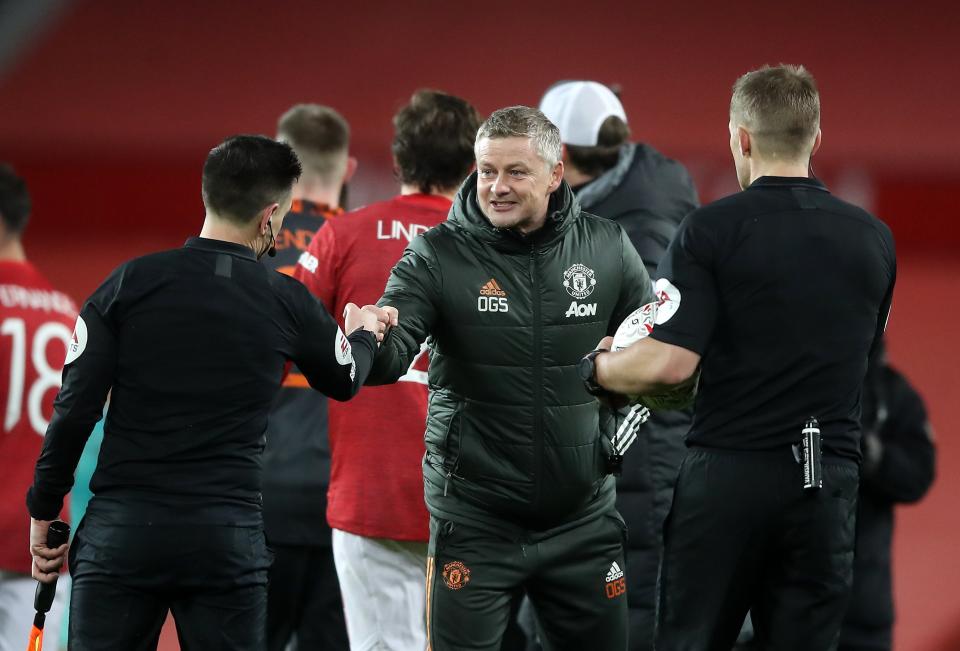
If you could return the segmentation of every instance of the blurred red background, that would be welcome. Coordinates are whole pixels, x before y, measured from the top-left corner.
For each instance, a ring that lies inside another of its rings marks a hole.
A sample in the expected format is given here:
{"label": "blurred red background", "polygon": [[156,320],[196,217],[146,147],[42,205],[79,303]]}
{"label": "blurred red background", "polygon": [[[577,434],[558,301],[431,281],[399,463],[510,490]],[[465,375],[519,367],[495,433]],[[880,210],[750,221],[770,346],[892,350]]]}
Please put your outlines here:
{"label": "blurred red background", "polygon": [[824,144],[814,166],[836,193],[871,209],[892,226],[899,246],[899,281],[889,333],[891,356],[925,394],[939,441],[938,481],[924,503],[900,509],[895,546],[895,582],[899,616],[895,647],[912,651],[960,649],[960,565],[955,559],[960,540],[955,498],[960,492],[960,419],[952,406],[960,384],[953,344],[960,318],[960,221],[956,206],[960,185],[960,90],[956,73],[960,10],[949,3],[808,2],[801,5],[738,3],[736,9],[703,0],[659,6],[610,0],[492,5],[422,2],[186,2],[78,0],[56,15],[0,74],[0,159],[12,162],[29,181],[36,205],[26,242],[29,254],[60,287],[82,300],[116,264],[134,255],[179,244],[201,225],[200,170],[207,151],[226,136],[240,131],[272,134],[278,115],[296,101],[330,103],[350,121],[360,172],[350,191],[352,207],[394,193],[389,154],[392,114],[417,87],[434,87],[464,96],[485,113],[507,104],[535,104],[545,88],[558,79],[588,78],[618,84],[634,135],[689,165],[705,202],[736,189],[727,147],[726,118],[730,85],[740,73],[765,63],[804,63],[817,76],[822,94]]}

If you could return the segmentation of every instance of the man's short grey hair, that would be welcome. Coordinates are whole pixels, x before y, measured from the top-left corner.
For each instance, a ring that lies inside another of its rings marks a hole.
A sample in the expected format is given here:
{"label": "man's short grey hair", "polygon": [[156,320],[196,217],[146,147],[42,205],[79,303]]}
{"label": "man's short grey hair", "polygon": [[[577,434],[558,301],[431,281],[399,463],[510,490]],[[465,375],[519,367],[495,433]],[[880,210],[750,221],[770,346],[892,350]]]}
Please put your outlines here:
{"label": "man's short grey hair", "polygon": [[734,83],[730,108],[731,119],[734,126],[742,125],[749,130],[756,141],[762,154],[780,158],[795,159],[809,154],[820,123],[820,98],[814,77],[802,66],[781,64],[775,67],[766,66],[743,75]]}
{"label": "man's short grey hair", "polygon": [[485,138],[493,139],[498,138],[520,137],[532,140],[539,156],[552,168],[560,161],[562,154],[562,146],[559,129],[538,109],[522,106],[512,106],[495,111],[482,123],[477,133],[475,145]]}

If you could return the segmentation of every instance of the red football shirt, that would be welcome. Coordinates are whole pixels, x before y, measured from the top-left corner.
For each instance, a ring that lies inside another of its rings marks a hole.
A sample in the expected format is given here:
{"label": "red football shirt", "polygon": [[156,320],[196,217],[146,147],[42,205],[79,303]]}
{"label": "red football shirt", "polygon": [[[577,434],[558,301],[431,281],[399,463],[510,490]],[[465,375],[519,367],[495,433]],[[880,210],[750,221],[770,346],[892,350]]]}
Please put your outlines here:
{"label": "red football shirt", "polygon": [[0,261],[0,399],[5,407],[0,446],[0,570],[30,574],[31,562],[27,541],[29,517],[25,505],[26,491],[33,482],[34,468],[42,446],[43,437],[52,414],[52,403],[61,383],[62,369],[77,317],[76,305],[68,296],[55,290],[46,278],[28,262]]}
{"label": "red football shirt", "polygon": [[[327,520],[332,527],[362,536],[411,541],[428,541],[428,515],[423,498],[422,460],[425,450],[423,439],[427,409],[427,354],[421,351],[408,372],[394,385],[363,388],[349,403],[329,402],[329,433],[332,465],[328,497]],[[411,194],[361,208],[341,219],[325,222],[300,260],[295,275],[322,301],[333,316],[340,317],[347,302],[372,305],[381,297],[391,269],[414,237],[445,220],[452,201],[435,195]]]}

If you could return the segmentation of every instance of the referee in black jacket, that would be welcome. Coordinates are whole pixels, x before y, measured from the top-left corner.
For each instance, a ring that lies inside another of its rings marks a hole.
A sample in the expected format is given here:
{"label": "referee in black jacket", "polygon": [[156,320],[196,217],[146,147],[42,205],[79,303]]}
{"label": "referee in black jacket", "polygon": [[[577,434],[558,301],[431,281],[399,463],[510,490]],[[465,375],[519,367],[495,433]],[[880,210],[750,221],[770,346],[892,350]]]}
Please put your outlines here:
{"label": "referee in black jacket", "polygon": [[291,190],[302,169],[290,146],[259,136],[235,136],[213,149],[204,164],[202,190],[207,215],[200,236],[188,239],[184,247],[135,259],[117,268],[84,304],[67,355],[63,380],[27,500],[32,519],[30,540],[37,580],[52,581],[66,549],[46,550],[46,531],[72,485],[74,468],[94,424],[99,420],[108,391],[113,390],[99,462],[91,484],[94,494],[70,551],[73,586],[70,619],[71,650],[154,650],[168,610],[172,610],[183,649],[259,649],[265,647],[266,582],[271,556],[264,540],[260,497],[261,459],[268,414],[288,362],[294,362],[314,388],[338,400],[350,399],[363,384],[384,326],[373,313],[350,305],[345,315],[348,336],[300,283],[257,263],[274,245],[274,236],[291,204]]}
{"label": "referee in black jacket", "polygon": [[803,67],[781,66],[749,72],[734,84],[730,115],[730,144],[743,191],[699,209],[685,219],[658,270],[667,300],[660,309],[651,336],[623,351],[592,354],[581,363],[581,373],[590,385],[626,395],[651,394],[689,378],[702,366],[693,424],[686,440],[689,448],[679,473],[670,514],[665,525],[655,648],[662,651],[729,650],[734,643],[747,610],[751,609],[761,649],[821,651],[835,648],[851,587],[860,450],[860,395],[870,349],[880,340],[887,318],[895,280],[894,246],[889,228],[865,211],[833,197],[824,185],[809,175],[809,161],[821,141],[819,95],[813,78]]}

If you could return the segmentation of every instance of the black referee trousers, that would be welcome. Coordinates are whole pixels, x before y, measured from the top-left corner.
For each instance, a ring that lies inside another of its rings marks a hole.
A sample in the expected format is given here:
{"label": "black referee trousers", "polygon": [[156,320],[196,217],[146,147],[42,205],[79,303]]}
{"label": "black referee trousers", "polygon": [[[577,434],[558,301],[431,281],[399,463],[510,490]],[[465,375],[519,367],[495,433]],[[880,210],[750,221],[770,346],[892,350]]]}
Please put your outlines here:
{"label": "black referee trousers", "polygon": [[97,523],[88,516],[82,521],[70,551],[72,586],[69,622],[69,650],[74,651],[155,651],[167,612],[173,613],[181,649],[188,651],[249,651],[266,649],[267,578],[270,556],[261,527],[140,525],[120,526]]}
{"label": "black referee trousers", "polygon": [[851,589],[859,467],[853,461],[824,459],[822,488],[816,491],[803,491],[802,470],[789,448],[771,451],[743,452],[691,447],[681,465],[670,513],[664,527],[664,548],[660,572],[655,651],[729,651],[734,644],[748,610],[752,611],[757,647],[766,651],[829,651],[837,648],[840,628]]}

